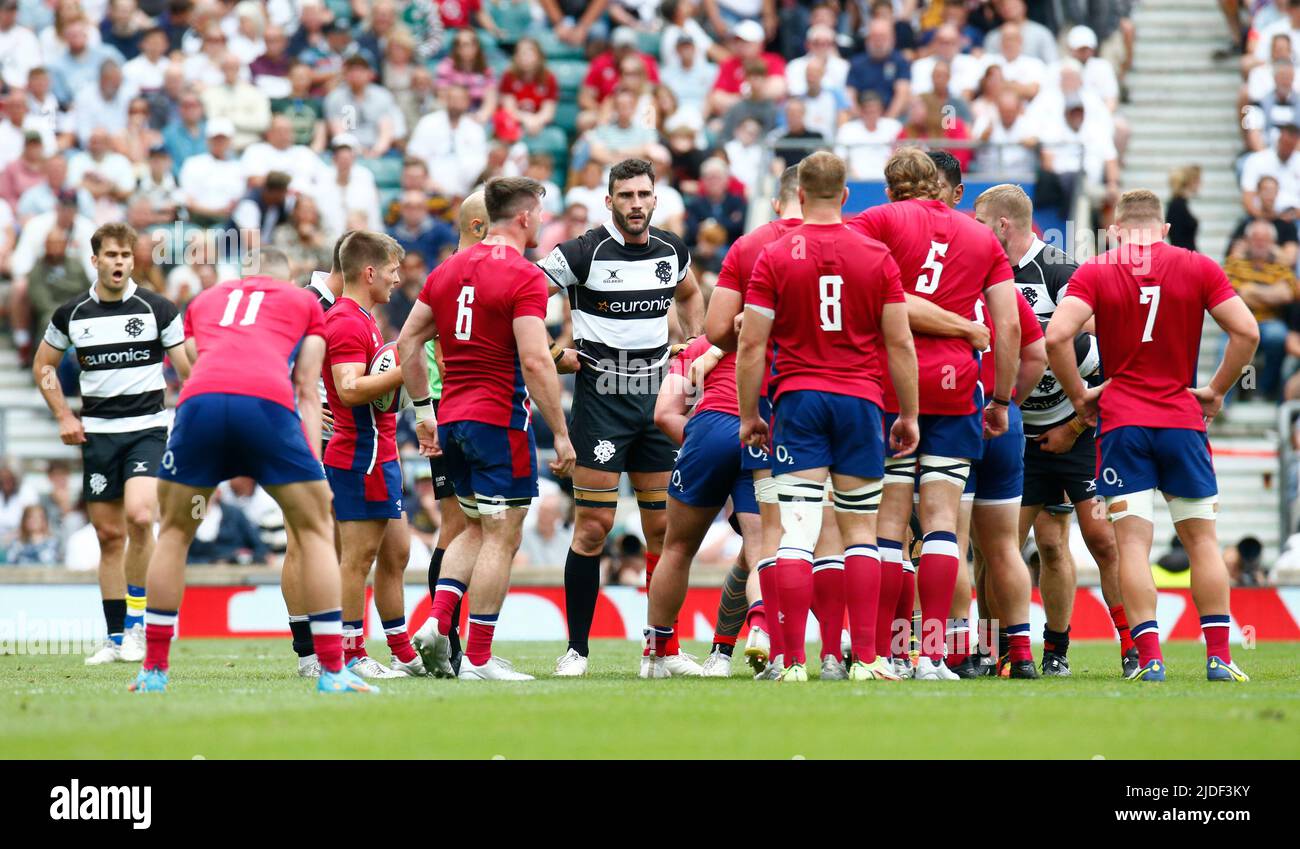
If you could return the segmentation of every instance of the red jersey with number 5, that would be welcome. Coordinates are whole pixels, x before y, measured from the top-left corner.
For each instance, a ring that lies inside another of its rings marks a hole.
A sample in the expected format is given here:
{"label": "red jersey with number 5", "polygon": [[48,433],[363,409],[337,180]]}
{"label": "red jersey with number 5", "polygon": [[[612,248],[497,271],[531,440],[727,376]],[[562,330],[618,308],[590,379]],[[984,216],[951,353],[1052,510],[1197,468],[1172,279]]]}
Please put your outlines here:
{"label": "red jersey with number 5", "polygon": [[1148,246],[1123,245],[1083,263],[1072,277],[1066,297],[1077,297],[1092,307],[1104,375],[1110,381],[1100,396],[1100,432],[1126,426],[1207,430],[1199,403],[1187,389],[1194,386],[1205,312],[1236,295],[1221,267],[1206,256],[1161,242]]}
{"label": "red jersey with number 5", "polygon": [[188,304],[183,323],[185,337],[194,339],[199,357],[179,396],[178,405],[199,394],[232,394],[263,398],[296,411],[295,395],[291,374],[298,349],[305,336],[324,336],[324,315],[313,293],[273,278],[257,276],[223,283],[202,292]]}
{"label": "red jersey with number 5", "polygon": [[437,416],[439,423],[474,421],[525,431],[531,424],[531,411],[512,324],[515,318],[531,316],[544,320],[548,296],[545,273],[509,246],[479,244],[454,254],[429,275],[418,299],[432,309],[444,360],[443,390]]}
{"label": "red jersey with number 5", "polygon": [[897,267],[885,245],[848,230],[841,224],[804,224],[767,246],[761,253],[751,276],[746,299],[746,310],[756,309],[773,320],[771,340],[776,355],[771,385],[774,404],[785,391],[810,390],[861,397],[881,405],[886,358],[881,327],[883,305],[905,301]]}
{"label": "red jersey with number 5", "polygon": [[[961,212],[952,210],[940,201],[915,199],[881,205],[867,210],[846,222],[848,227],[887,245],[899,269],[905,290],[972,321],[976,298],[984,289],[1014,278],[1005,254],[991,230]],[[976,411],[980,403],[978,356],[965,339],[915,334],[921,414],[965,415]],[[886,411],[898,411],[896,397],[886,379]]]}

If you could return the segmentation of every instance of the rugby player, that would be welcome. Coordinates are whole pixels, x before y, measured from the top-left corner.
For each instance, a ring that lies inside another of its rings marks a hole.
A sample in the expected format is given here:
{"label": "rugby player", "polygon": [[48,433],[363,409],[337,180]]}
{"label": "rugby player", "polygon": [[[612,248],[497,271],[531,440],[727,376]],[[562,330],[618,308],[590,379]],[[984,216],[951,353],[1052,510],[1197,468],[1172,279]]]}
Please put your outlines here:
{"label": "rugby player", "polygon": [[333,542],[330,497],[317,449],[320,444],[320,403],[317,382],[325,352],[323,314],[313,295],[284,281],[291,277],[288,256],[276,248],[262,248],[250,264],[260,275],[220,284],[195,296],[184,314],[185,345],[196,369],[179,397],[175,423],[162,459],[157,490],[163,514],[159,539],[148,568],[147,656],[130,689],[138,693],[166,690],[170,649],[184,586],[186,556],[204,512],[193,507],[205,503],[221,480],[251,475],[281,506],[292,545],[300,552],[300,596],[309,613],[309,626],[321,670],[316,689],[325,693],[379,692],[343,666],[340,578]]}
{"label": "rugby player", "polygon": [[[1229,580],[1216,535],[1217,488],[1205,426],[1222,408],[1223,398],[1253,359],[1259,340],[1258,324],[1219,266],[1208,257],[1165,243],[1169,229],[1158,196],[1141,188],[1122,194],[1108,235],[1116,247],[1081,264],[1047,328],[1048,357],[1054,373],[1077,412],[1088,423],[1097,422],[1100,433],[1097,488],[1116,532],[1122,597],[1134,621],[1131,632],[1139,653],[1139,666],[1131,679],[1162,682],[1166,676],[1156,619],[1156,591],[1150,566],[1155,490],[1164,494],[1177,533],[1191,561],[1192,589],[1206,645],[1208,680],[1245,682],[1250,679],[1233,663],[1230,652]],[[1194,388],[1205,311],[1229,336],[1225,352],[1209,385]],[[1078,372],[1074,340],[1089,319],[1093,319],[1107,379],[1100,387],[1087,387]]]}

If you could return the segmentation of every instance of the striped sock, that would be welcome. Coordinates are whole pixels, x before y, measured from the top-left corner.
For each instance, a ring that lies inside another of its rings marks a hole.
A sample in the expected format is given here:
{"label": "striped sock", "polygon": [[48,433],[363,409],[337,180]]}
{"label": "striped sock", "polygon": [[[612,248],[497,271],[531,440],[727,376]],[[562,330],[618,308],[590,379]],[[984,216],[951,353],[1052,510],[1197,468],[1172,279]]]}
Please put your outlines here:
{"label": "striped sock", "polygon": [[314,653],[313,641],[309,615],[290,615],[289,622],[292,638],[293,651],[300,658],[310,658]]}
{"label": "striped sock", "polygon": [[674,628],[670,626],[661,626],[655,625],[643,630],[643,634],[646,644],[646,653],[662,657],[677,653],[670,650],[674,634]]}
{"label": "striped sock", "polygon": [[362,658],[367,656],[365,645],[363,620],[343,621],[342,644],[345,664],[351,662],[355,659]]}
{"label": "striped sock", "polygon": [[[896,624],[896,609],[903,583],[902,546],[899,541],[886,538],[878,538],[877,543],[880,560],[880,582],[876,624],[876,655],[887,658],[906,653],[906,646],[897,647],[892,643]],[[910,619],[910,597],[908,603]]]}
{"label": "striped sock", "polygon": [[129,630],[135,627],[144,627],[144,615],[147,607],[145,586],[127,585],[126,614],[124,621],[124,629]]}
{"label": "striped sock", "polygon": [[945,640],[948,653],[946,659],[947,664],[950,668],[960,665],[970,656],[970,631],[969,620],[965,618],[959,619],[948,619],[945,631]]}
{"label": "striped sock", "polygon": [[403,663],[410,663],[417,654],[411,645],[407,631],[405,618],[400,616],[394,619],[382,621],[387,643],[393,656]]}
{"label": "striped sock", "polygon": [[955,534],[947,531],[934,531],[924,535],[920,561],[917,574],[917,586],[919,590],[922,614],[921,635],[921,653],[935,663],[941,662],[943,654],[943,631],[955,588],[959,553]]}
{"label": "striped sock", "polygon": [[767,631],[767,621],[765,601],[761,599],[749,606],[746,618],[746,624],[750,629],[757,628]]}
{"label": "striped sock", "polygon": [[464,595],[466,590],[466,585],[454,579],[446,578],[440,578],[436,585],[436,591],[433,597],[430,616],[437,620],[438,631],[444,636],[449,635],[453,622],[453,612]]}
{"label": "striped sock", "polygon": [[852,651],[855,660],[869,664],[874,662],[877,656],[877,617],[879,613],[881,566],[878,549],[871,545],[851,545],[846,549],[844,576],[845,595]]}
{"label": "striped sock", "polygon": [[343,626],[341,609],[335,609],[309,614],[308,618],[314,651],[324,671],[336,673],[343,669],[343,655],[342,640]]}
{"label": "striped sock", "polygon": [[833,656],[838,660],[843,660],[840,639],[845,620],[846,601],[845,556],[836,555],[815,559],[812,569],[813,584],[812,611],[818,622],[822,645],[821,657]]}
{"label": "striped sock", "polygon": [[177,610],[146,609],[144,616],[146,639],[146,655],[143,665],[144,670],[157,669],[165,672],[168,668],[169,652],[177,618]]}
{"label": "striped sock", "polygon": [[469,617],[469,626],[465,654],[466,659],[475,666],[481,666],[489,661],[492,654],[491,650],[494,633],[499,614],[475,614],[471,613]]}
{"label": "striped sock", "polygon": [[1229,639],[1230,629],[1230,617],[1226,615],[1210,615],[1200,617],[1201,626],[1206,645],[1207,658],[1212,657],[1217,657],[1226,663],[1232,663]]}
{"label": "striped sock", "polygon": [[1027,661],[1032,661],[1033,659],[1030,641],[1030,625],[1026,623],[1009,625],[1006,630],[1008,645],[1008,654],[1010,662]]}
{"label": "striped sock", "polygon": [[1163,660],[1160,644],[1158,623],[1154,620],[1148,620],[1133,626],[1131,630],[1133,641],[1139,651],[1139,663],[1143,668],[1152,660]]}

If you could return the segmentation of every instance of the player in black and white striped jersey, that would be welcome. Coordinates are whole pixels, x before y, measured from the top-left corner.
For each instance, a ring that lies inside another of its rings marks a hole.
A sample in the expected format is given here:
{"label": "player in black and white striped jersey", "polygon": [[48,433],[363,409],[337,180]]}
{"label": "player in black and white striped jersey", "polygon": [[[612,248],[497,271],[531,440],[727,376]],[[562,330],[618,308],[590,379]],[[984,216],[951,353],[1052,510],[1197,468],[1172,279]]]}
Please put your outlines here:
{"label": "player in black and white striped jersey", "polygon": [[[182,381],[189,376],[190,364],[184,349],[184,333],[180,311],[166,298],[131,281],[137,233],[127,224],[107,224],[95,231],[90,242],[98,278],[88,293],[71,298],[55,311],[36,355],[33,370],[39,390],[59,423],[62,442],[83,447],[83,496],[100,545],[99,579],[109,640],[85,662],[91,666],[119,661],[138,662],[144,658],[145,577],[154,546],[153,523],[157,508],[156,474],[165,448],[171,413],[165,407],[164,356],[169,357]],[[71,412],[57,377],[57,369],[67,350],[73,349],[80,369],[81,418]]]}

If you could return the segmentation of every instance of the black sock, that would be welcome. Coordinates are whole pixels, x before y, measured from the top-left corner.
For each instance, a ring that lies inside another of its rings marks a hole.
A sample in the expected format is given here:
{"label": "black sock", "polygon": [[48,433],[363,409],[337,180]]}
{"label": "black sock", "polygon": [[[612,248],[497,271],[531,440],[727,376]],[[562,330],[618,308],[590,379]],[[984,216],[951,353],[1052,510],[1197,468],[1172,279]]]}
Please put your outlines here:
{"label": "black sock", "polygon": [[309,618],[304,615],[300,620],[294,617],[290,617],[289,624],[292,635],[293,652],[300,658],[307,657],[315,653]]}
{"label": "black sock", "polygon": [[102,607],[107,627],[107,633],[111,636],[117,635],[116,641],[120,644],[123,633],[127,607],[125,597],[116,599],[102,599]]}
{"label": "black sock", "polygon": [[450,631],[448,637],[450,642],[452,658],[458,656],[462,651],[458,627],[461,616],[463,597],[456,604],[453,613]]}
{"label": "black sock", "polygon": [[1043,649],[1044,652],[1051,652],[1063,657],[1067,655],[1069,644],[1069,628],[1064,632],[1059,632],[1053,631],[1044,626],[1043,635],[1044,644]]}
{"label": "black sock", "polygon": [[714,643],[712,646],[712,651],[716,651],[728,657],[733,656],[734,644],[726,643]]}
{"label": "black sock", "polygon": [[564,582],[566,602],[566,616],[569,635],[568,648],[576,651],[585,658],[589,653],[589,636],[599,591],[599,574],[600,555],[580,555],[571,549],[566,558]]}
{"label": "black sock", "polygon": [[1009,639],[1009,632],[1005,629],[999,629],[998,634],[998,652],[999,658],[1005,657],[1009,655],[1010,646]]}
{"label": "black sock", "polygon": [[428,570],[428,576],[427,581],[431,598],[436,592],[436,585],[439,578],[443,559],[445,555],[445,548],[438,547],[433,550]]}

